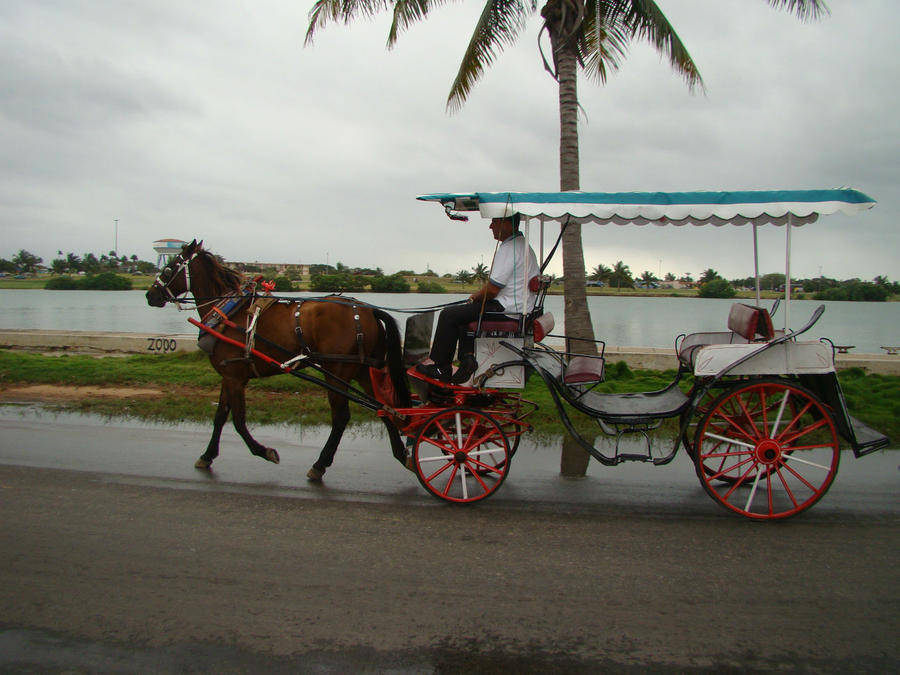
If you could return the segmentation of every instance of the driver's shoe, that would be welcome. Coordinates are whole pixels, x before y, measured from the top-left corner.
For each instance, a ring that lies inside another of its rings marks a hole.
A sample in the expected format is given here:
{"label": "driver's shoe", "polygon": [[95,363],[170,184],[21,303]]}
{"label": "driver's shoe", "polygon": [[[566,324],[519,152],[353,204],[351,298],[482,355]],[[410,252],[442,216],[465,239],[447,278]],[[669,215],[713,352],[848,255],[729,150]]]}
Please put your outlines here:
{"label": "driver's shoe", "polygon": [[416,371],[432,379],[445,383],[449,383],[451,379],[451,369],[448,367],[442,367],[435,363],[429,364],[418,364],[416,367]]}
{"label": "driver's shoe", "polygon": [[469,353],[470,354],[465,354],[460,357],[460,364],[452,379],[452,384],[461,384],[468,381],[475,373],[478,367],[477,362],[473,354]]}

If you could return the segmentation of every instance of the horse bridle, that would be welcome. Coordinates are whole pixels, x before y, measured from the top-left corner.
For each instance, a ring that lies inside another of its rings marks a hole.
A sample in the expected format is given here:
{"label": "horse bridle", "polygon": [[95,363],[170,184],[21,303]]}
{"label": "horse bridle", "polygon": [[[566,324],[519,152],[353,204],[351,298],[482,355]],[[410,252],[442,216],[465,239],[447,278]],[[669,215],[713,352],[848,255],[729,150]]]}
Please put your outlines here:
{"label": "horse bridle", "polygon": [[[179,300],[180,297],[191,293],[190,264],[197,255],[195,251],[190,257],[185,258],[183,253],[178,255],[159,272],[153,285],[158,287],[164,291],[168,296],[167,301],[175,303],[178,308],[182,309],[181,304],[184,300]],[[185,286],[185,290],[177,296],[172,291],[168,285],[177,278],[178,273],[184,271]]]}

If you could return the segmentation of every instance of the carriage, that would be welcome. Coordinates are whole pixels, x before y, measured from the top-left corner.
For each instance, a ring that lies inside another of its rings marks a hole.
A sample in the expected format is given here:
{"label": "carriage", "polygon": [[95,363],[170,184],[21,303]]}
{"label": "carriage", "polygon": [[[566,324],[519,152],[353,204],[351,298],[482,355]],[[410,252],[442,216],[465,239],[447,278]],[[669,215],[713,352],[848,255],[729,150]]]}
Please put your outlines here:
{"label": "carriage", "polygon": [[[790,329],[790,247],[792,226],[812,224],[819,216],[838,212],[851,215],[872,207],[875,201],[856,190],[665,193],[453,193],[424,195],[418,199],[439,204],[453,220],[466,220],[476,210],[483,218],[521,216],[527,238],[532,227],[540,226],[542,271],[557,246],[543,259],[543,229],[546,222],[627,225],[751,225],[756,253],[756,228],[765,224],[786,226],[787,263],[783,329],[775,329],[771,312],[760,305],[758,271],[756,304],[734,303],[723,331],[683,334],[674,340],[678,366],[672,383],[658,391],[619,394],[601,393],[596,387],[604,380],[606,344],[601,340],[584,341],[553,333],[555,320],[542,306],[550,281],[543,273],[524,281],[538,297],[529,315],[482,316],[471,328],[476,337],[478,369],[469,381],[459,385],[432,380],[413,367],[429,352],[433,312],[421,312],[408,318],[402,355],[404,375],[398,375],[396,352],[392,370],[378,369],[368,356],[379,349],[363,343],[366,303],[340,296],[313,300],[321,311],[340,311],[355,318],[356,337],[337,354],[313,350],[301,337],[309,324],[297,302],[295,331],[301,342],[290,346],[255,337],[261,310],[245,310],[247,325],[230,324],[233,332],[208,320],[190,320],[221,347],[243,350],[246,377],[258,376],[262,367],[310,380],[328,389],[333,408],[348,399],[372,410],[386,423],[395,458],[412,470],[428,493],[448,502],[473,503],[494,495],[507,477],[522,435],[531,429],[527,419],[537,406],[521,396],[526,379],[536,376],[547,386],[564,428],[590,456],[607,467],[633,461],[665,466],[682,446],[690,456],[703,489],[724,508],[751,519],[776,520],[803,512],[823,496],[835,479],[843,441],[858,458],[887,446],[889,439],[849,415],[834,364],[835,346],[827,339],[806,339],[825,309],[821,305],[800,329]],[[156,282],[172,296],[193,291],[199,306],[203,294],[192,288],[188,248]],[[331,462],[348,415],[338,412],[330,439],[308,477],[318,481]],[[351,385],[351,364],[372,366],[361,379],[363,390]],[[587,435],[572,418],[579,414],[597,423]],[[277,453],[247,441],[254,453],[278,462]],[[177,269],[185,269],[183,287],[169,288]],[[165,300],[151,289],[149,303],[164,304]],[[217,446],[221,422],[218,413],[213,438]],[[397,344],[387,334],[387,354]],[[612,443],[595,443],[595,437],[611,437]]]}
{"label": "carriage", "polygon": [[[889,439],[849,415],[834,365],[834,345],[828,340],[804,339],[826,309],[821,305],[800,329],[790,330],[790,227],[814,222],[820,215],[841,212],[848,215],[873,207],[874,201],[856,190],[665,193],[486,193],[425,195],[418,199],[439,203],[453,219],[472,210],[487,218],[521,215],[527,224],[554,221],[564,227],[570,222],[627,225],[752,225],[757,284],[755,304],[734,303],[723,331],[683,334],[674,341],[679,365],[672,383],[659,391],[617,394],[598,393],[595,386],[604,379],[605,342],[596,340],[596,349],[588,349],[567,337],[551,334],[554,321],[543,314],[540,294],[534,314],[516,321],[487,319],[478,328],[484,342],[473,387],[455,390],[452,406],[435,413],[435,421],[424,426],[415,441],[413,459],[419,480],[434,494],[447,500],[474,501],[490,495],[504,478],[521,433],[522,402],[494,391],[490,410],[476,405],[485,387],[504,375],[506,387],[522,381],[524,372],[536,373],[548,387],[565,430],[596,460],[607,467],[634,460],[660,466],[670,463],[682,445],[694,462],[700,483],[713,499],[731,511],[753,519],[779,519],[799,513],[814,504],[828,490],[837,472],[842,439],[858,458],[886,446]],[[783,329],[775,330],[771,314],[760,302],[756,228],[765,224],[786,225],[787,266]],[[574,425],[570,409],[595,420],[601,434],[614,439],[611,450],[600,447]],[[660,448],[651,434],[670,418],[677,427],[671,448]],[[641,452],[623,451],[621,440],[636,436]],[[547,345],[545,336],[563,339],[563,350]],[[546,292],[546,279],[539,279],[539,293]],[[450,420],[457,425],[442,424],[435,435],[437,422]]]}

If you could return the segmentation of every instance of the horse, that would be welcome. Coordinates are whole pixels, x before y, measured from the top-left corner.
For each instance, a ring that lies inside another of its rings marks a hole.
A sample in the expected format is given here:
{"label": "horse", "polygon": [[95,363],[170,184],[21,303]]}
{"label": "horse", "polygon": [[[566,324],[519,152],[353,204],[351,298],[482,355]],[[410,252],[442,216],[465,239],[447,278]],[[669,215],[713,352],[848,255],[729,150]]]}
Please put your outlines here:
{"label": "horse", "polygon": [[[387,312],[344,296],[329,296],[324,298],[295,301],[271,298],[266,309],[255,315],[255,331],[248,330],[253,304],[244,302],[235,313],[216,327],[224,336],[244,345],[251,339],[255,352],[217,337],[208,349],[210,362],[222,379],[211,439],[205,451],[194,464],[197,469],[209,469],[218,455],[221,431],[230,413],[235,428],[253,455],[274,463],[281,461],[275,448],[265,447],[253,438],[246,426],[245,388],[251,378],[274,376],[286,372],[279,364],[300,356],[299,363],[314,363],[325,373],[331,414],[331,432],[317,460],[306,475],[313,481],[320,481],[333,459],[350,416],[348,398],[342,394],[354,379],[374,402],[372,379],[369,366],[380,366],[386,362],[399,407],[409,407],[409,388],[402,362],[401,338],[395,320]],[[149,306],[160,307],[192,295],[202,322],[223,298],[240,298],[247,283],[243,275],[223,265],[195,239],[181,250],[160,272],[145,295]],[[406,465],[406,451],[396,425],[385,415],[384,420],[395,458]],[[271,361],[256,356],[254,352],[265,354]]]}

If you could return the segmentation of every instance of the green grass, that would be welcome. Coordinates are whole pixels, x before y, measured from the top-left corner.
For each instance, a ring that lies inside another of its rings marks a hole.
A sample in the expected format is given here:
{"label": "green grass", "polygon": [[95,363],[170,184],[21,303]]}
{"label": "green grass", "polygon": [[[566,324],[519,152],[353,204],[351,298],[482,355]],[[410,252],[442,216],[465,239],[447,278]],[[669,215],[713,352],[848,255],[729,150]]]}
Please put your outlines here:
{"label": "green grass", "polygon": [[[87,396],[84,400],[53,404],[58,408],[109,415],[123,415],[148,419],[205,421],[211,419],[218,398],[219,378],[202,352],[158,356],[139,355],[101,358],[79,355],[48,356],[0,349],[0,389],[12,385],[43,384],[155,388],[161,392],[160,396],[113,399]],[[248,420],[252,423],[284,423],[329,424],[330,416],[325,389],[297,377],[279,376],[250,382],[248,389]],[[894,439],[900,439],[900,377],[865,373],[859,368],[840,373],[840,380],[851,414]],[[662,389],[674,379],[674,371],[631,371],[624,362],[607,363],[607,379],[596,391],[614,393],[650,391]],[[550,393],[539,377],[533,374],[521,396],[538,404],[539,408],[529,419],[539,434],[558,434],[564,431]],[[595,422],[570,410],[570,415],[580,430],[589,435],[596,427]],[[373,421],[373,414],[354,404],[353,422]],[[691,384],[686,381],[681,384],[685,390]]]}

